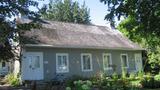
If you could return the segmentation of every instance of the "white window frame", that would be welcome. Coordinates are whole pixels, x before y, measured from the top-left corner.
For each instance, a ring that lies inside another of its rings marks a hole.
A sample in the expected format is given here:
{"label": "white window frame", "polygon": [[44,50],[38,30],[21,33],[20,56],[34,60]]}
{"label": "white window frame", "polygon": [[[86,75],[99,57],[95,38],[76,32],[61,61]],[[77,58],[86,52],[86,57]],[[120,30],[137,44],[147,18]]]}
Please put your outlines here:
{"label": "white window frame", "polygon": [[[81,68],[83,72],[93,71],[92,56],[92,54],[90,53],[82,53],[81,56]],[[85,55],[89,55],[90,59],[90,63],[91,67],[90,69],[84,70],[83,59],[84,54]]]}
{"label": "white window frame", "polygon": [[[128,54],[122,54],[120,55],[121,61],[121,67],[124,68],[129,68],[129,63],[128,58]],[[124,67],[123,65],[122,56],[125,55],[127,60],[127,67]]]}
{"label": "white window frame", "polygon": [[110,57],[109,63],[110,62],[108,65],[112,65],[112,57],[111,53],[103,53],[103,66],[104,70],[111,70],[113,68],[111,67],[105,67],[105,64],[104,61],[105,63],[104,59],[105,61],[104,56],[106,55]]}
{"label": "white window frame", "polygon": [[[56,53],[56,73],[65,73],[69,72],[69,54],[67,53]],[[58,56],[66,56],[67,64],[67,70],[65,71],[59,71],[58,68]]]}

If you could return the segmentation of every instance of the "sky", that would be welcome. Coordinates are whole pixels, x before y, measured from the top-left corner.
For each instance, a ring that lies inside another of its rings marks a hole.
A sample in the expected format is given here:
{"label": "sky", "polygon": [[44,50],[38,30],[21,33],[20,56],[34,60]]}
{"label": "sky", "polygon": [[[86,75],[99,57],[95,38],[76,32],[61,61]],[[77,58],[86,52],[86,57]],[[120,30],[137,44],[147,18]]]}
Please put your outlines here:
{"label": "sky", "polygon": [[90,14],[91,18],[90,16],[91,20],[91,21],[93,24],[100,25],[104,26],[109,25],[109,21],[108,23],[105,19],[104,21],[104,18],[107,13],[107,6],[103,4],[105,3],[102,3],[98,0],[72,0],[74,1],[78,1],[80,4],[84,4],[82,3],[85,1],[86,6],[90,9]]}
{"label": "sky", "polygon": [[[82,5],[84,1],[85,1],[86,6],[90,9],[90,15],[91,23],[95,24],[96,25],[106,26],[110,26],[108,21],[104,20],[104,18],[107,13],[107,6],[103,4],[105,3],[101,3],[100,0],[73,0],[71,1],[78,1],[80,5]],[[45,0],[39,3],[41,7],[42,4],[46,4],[50,1],[49,0]]]}

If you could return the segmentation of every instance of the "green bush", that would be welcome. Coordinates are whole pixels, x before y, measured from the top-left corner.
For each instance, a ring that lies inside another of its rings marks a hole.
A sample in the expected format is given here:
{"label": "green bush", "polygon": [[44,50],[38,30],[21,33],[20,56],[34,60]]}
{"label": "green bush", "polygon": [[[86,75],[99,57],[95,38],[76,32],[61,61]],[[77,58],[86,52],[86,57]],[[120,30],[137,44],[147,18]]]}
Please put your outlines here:
{"label": "green bush", "polygon": [[160,72],[159,74],[154,76],[154,79],[158,81],[160,81]]}
{"label": "green bush", "polygon": [[154,76],[154,80],[156,80],[154,82],[155,88],[160,88],[160,72],[159,74]]}
{"label": "green bush", "polygon": [[84,81],[80,80],[76,81],[74,81],[75,89],[78,90],[90,90],[92,85],[92,82],[88,80]]}
{"label": "green bush", "polygon": [[13,86],[19,86],[20,84],[20,78],[19,80],[18,76],[16,76],[12,73],[9,74],[5,76],[5,82]]}
{"label": "green bush", "polygon": [[83,80],[88,80],[88,79],[81,76],[75,75],[72,76],[72,77],[67,80],[66,81],[66,85],[67,87],[71,87],[71,88],[75,86],[74,83],[74,81]]}

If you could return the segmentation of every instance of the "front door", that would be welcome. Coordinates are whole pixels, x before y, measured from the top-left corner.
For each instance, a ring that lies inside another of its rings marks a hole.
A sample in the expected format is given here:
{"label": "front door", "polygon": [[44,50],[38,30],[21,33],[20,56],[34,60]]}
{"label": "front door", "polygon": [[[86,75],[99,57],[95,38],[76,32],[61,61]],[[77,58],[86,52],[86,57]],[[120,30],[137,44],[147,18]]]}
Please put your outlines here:
{"label": "front door", "polygon": [[135,54],[135,65],[136,71],[142,71],[142,58],[141,54],[137,54],[139,53]]}
{"label": "front door", "polygon": [[42,80],[43,78],[43,53],[39,52],[27,52],[24,56],[24,58],[22,62],[22,79],[25,80]]}

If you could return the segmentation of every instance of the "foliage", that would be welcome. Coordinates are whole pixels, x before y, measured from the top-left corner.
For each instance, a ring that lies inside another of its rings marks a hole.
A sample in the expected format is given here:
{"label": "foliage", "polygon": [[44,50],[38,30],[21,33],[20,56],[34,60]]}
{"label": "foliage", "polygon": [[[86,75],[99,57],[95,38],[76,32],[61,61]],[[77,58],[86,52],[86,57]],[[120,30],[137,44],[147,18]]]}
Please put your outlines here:
{"label": "foliage", "polygon": [[125,79],[122,74],[121,77],[119,76],[115,73],[110,77],[106,75],[103,73],[99,74],[98,76],[92,77],[92,78],[88,80],[90,81],[86,80],[81,80],[79,77],[79,80],[76,80],[72,82],[73,84],[73,86],[69,86],[69,84],[66,89],[67,90],[75,89],[76,90],[92,90],[88,88],[97,88],[101,90],[143,90],[143,88],[160,88],[160,74],[155,75],[155,76],[150,73],[144,74],[146,73],[140,72],[136,73],[132,73],[128,75],[125,76]]}
{"label": "foliage", "polygon": [[[38,6],[38,2],[34,0],[1,0],[0,3],[1,3],[0,14],[0,30],[1,28],[0,33],[0,59],[1,59],[5,60],[14,56],[11,54],[15,54],[11,51],[11,41],[10,43],[9,39],[13,39],[15,41],[18,39],[12,34],[17,33],[18,33],[22,31],[23,30],[27,30],[33,28],[31,27],[35,27],[35,23],[40,20],[37,18],[40,17],[38,12],[31,11],[29,8],[31,6],[36,7]],[[24,23],[18,24],[18,22],[16,22],[16,18],[20,16],[27,16],[28,18],[34,20],[30,23]]]}
{"label": "foliage", "polygon": [[159,35],[160,33],[159,28],[160,30],[160,25],[159,27],[160,21],[160,1],[156,0],[99,0],[108,6],[108,13],[105,18],[106,19],[114,23],[116,19],[115,18],[121,19],[119,18],[123,17],[126,18],[130,17],[128,16],[133,17],[134,21],[133,25],[128,23],[131,26],[135,27],[136,31],[144,35],[149,34],[154,34]]}
{"label": "foliage", "polygon": [[71,88],[70,87],[66,87],[66,90],[71,90]]}
{"label": "foliage", "polygon": [[92,85],[92,82],[88,80],[84,81],[80,80],[76,81],[74,81],[74,83],[76,90],[90,90]]}
{"label": "foliage", "polygon": [[155,80],[160,81],[160,73],[156,75],[154,77]]}
{"label": "foliage", "polygon": [[139,43],[141,46],[142,47],[146,49],[147,51],[146,55],[148,56],[144,56],[146,59],[144,63],[145,70],[147,71],[154,72],[152,71],[157,72],[160,70],[159,65],[160,67],[160,49],[159,45],[160,41],[158,38],[159,37],[154,34],[150,34],[144,33],[148,36],[144,36],[136,31],[136,29],[137,27],[133,25],[137,23],[135,22],[134,18],[129,16],[128,18],[124,20],[119,24],[118,29],[130,39],[135,42]]}
{"label": "foliage", "polygon": [[[108,76],[104,73],[100,73],[93,77],[89,79],[88,84],[87,83],[87,78],[85,81],[82,77],[78,77],[77,79],[79,78],[79,80],[72,81],[73,85],[74,86],[69,86],[68,84],[66,89],[69,90],[73,89],[78,90],[91,90],[88,88],[99,88],[101,90],[140,90],[144,88],[160,88],[160,74],[154,75],[150,73],[145,73],[141,71],[137,72],[139,73],[129,73],[127,76],[125,73],[125,76],[121,75],[119,76],[115,73],[114,73],[110,76]],[[80,79],[81,78],[83,79]]]}
{"label": "foliage", "polygon": [[6,76],[5,77],[5,82],[6,82],[11,85],[14,86],[19,86],[20,84],[20,80],[18,76],[16,76],[12,73],[11,73]]}
{"label": "foliage", "polygon": [[76,86],[74,84],[74,81],[83,80],[84,81],[89,79],[87,78],[85,78],[81,76],[73,75],[72,77],[67,80],[66,81],[66,86],[72,87]]}
{"label": "foliage", "polygon": [[42,16],[44,19],[57,21],[72,22],[77,23],[90,24],[90,21],[89,10],[86,6],[84,1],[84,3],[81,7],[77,1],[73,2],[71,0],[67,0],[61,1],[63,0],[58,0],[54,1],[50,0],[50,2],[47,10],[45,12],[45,9],[42,13]]}
{"label": "foliage", "polygon": [[159,74],[155,75],[153,75],[149,73],[148,73],[144,75],[142,80],[141,78],[140,81],[140,82],[144,89],[145,88],[160,88],[160,75]]}

